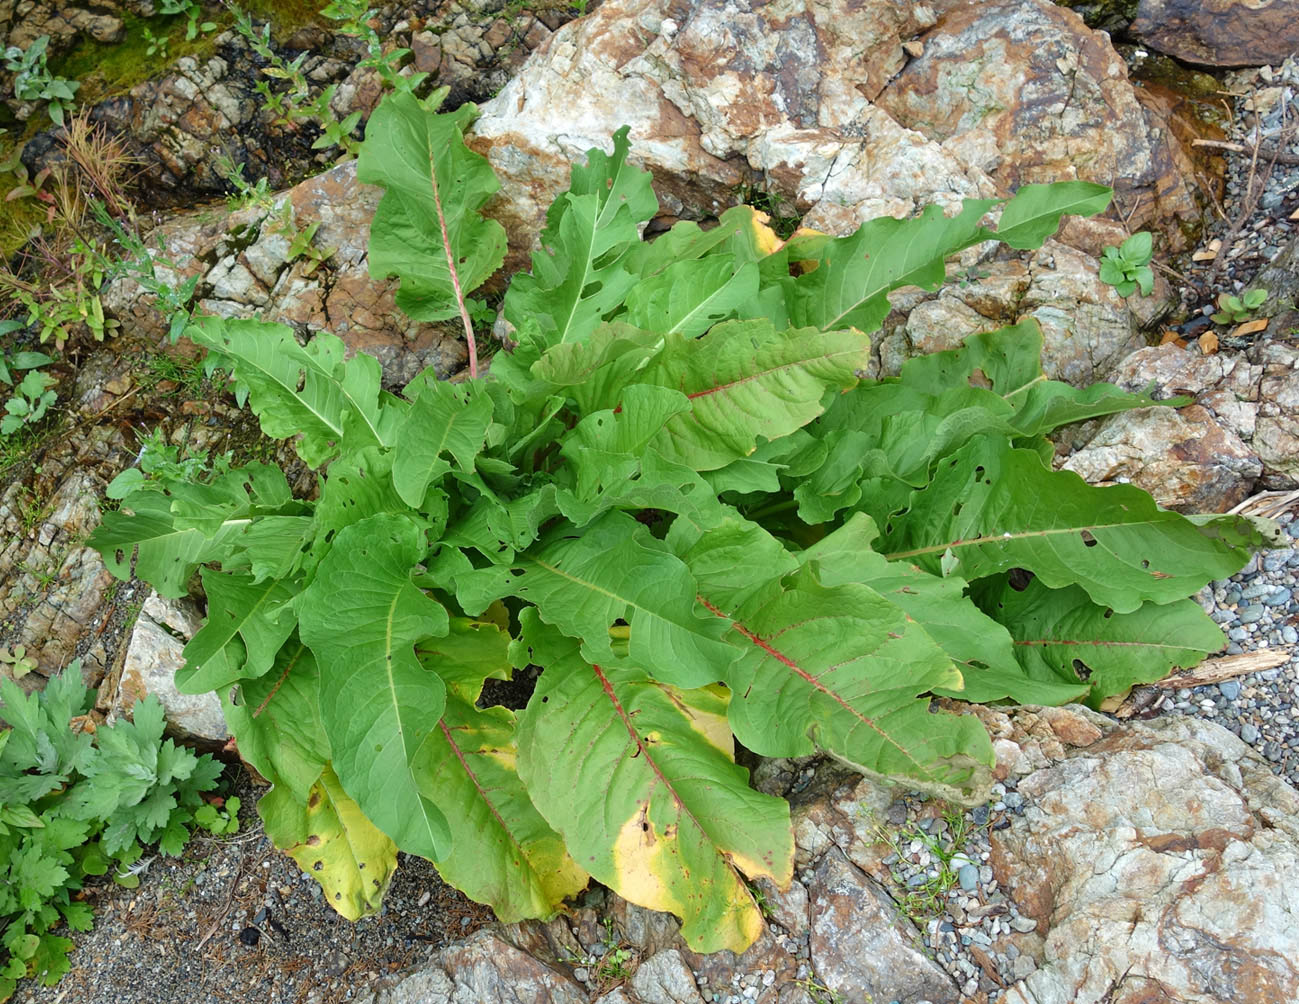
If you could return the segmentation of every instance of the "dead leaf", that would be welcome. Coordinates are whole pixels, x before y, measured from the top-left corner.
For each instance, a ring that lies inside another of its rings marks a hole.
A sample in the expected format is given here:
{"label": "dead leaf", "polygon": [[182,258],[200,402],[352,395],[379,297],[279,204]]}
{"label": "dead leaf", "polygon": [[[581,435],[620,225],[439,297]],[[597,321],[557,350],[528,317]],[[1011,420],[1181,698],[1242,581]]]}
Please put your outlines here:
{"label": "dead leaf", "polygon": [[1299,220],[1299,209],[1297,209],[1289,215],[1289,220]]}
{"label": "dead leaf", "polygon": [[1246,322],[1236,326],[1230,333],[1231,337],[1240,337],[1258,333],[1267,329],[1270,320],[1266,318],[1259,318],[1254,320]]}
{"label": "dead leaf", "polygon": [[1184,348],[1186,344],[1176,331],[1170,328],[1163,329],[1159,345],[1174,343],[1180,347]]}
{"label": "dead leaf", "polygon": [[1216,353],[1219,347],[1219,340],[1216,334],[1212,331],[1206,331],[1198,338],[1198,345],[1203,355],[1207,356]]}
{"label": "dead leaf", "polygon": [[1218,239],[1214,239],[1203,248],[1195,252],[1192,256],[1192,260],[1196,262],[1211,261],[1215,259],[1221,247],[1221,241]]}

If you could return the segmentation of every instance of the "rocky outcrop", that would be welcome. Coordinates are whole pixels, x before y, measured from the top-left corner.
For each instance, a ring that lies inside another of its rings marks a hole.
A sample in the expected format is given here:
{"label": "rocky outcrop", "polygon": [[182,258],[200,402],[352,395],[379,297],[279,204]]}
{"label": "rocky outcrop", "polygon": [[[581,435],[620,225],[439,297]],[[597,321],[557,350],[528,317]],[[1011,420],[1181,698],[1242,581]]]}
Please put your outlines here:
{"label": "rocky outcrop", "polygon": [[[505,183],[499,205],[516,253],[528,250],[548,203],[567,183],[569,164],[592,146],[605,147],[619,125],[630,124],[634,158],[653,171],[665,213],[704,218],[735,201],[736,190],[755,185],[792,202],[809,226],[840,233],[875,215],[906,215],[927,204],[955,205],[962,197],[1005,193],[1021,181],[1079,177],[1117,185],[1132,227],[1194,213],[1194,200],[1177,168],[1185,163],[1164,123],[1164,111],[1138,96],[1105,36],[1093,33],[1074,15],[1041,0],[977,4],[952,0],[930,5],[900,5],[876,0],[783,8],[713,0],[612,0],[547,40],[499,95],[484,107],[473,133]],[[988,38],[975,87],[959,68],[971,33]],[[972,104],[971,92],[988,97],[982,105]],[[1040,88],[1025,83],[1041,75],[1047,78]]]}
{"label": "rocky outcrop", "polygon": [[[758,785],[783,787],[793,775],[799,877],[784,891],[760,883],[769,925],[745,955],[697,956],[676,941],[676,922],[609,897],[596,910],[587,905],[551,922],[509,925],[498,935],[484,931],[439,953],[435,965],[372,999],[367,1004],[543,1000],[629,1004],[698,1004],[702,1001],[802,1004],[820,993],[848,1000],[943,1004],[984,1002],[993,988],[1012,1004],[1221,1004],[1299,999],[1299,902],[1299,797],[1246,745],[1215,723],[1186,718],[1120,723],[1082,707],[974,709],[993,737],[1001,796],[995,821],[982,808],[987,865],[973,865],[947,910],[978,968],[961,987],[933,960],[897,904],[905,890],[889,879],[888,861],[915,854],[952,816],[831,765],[766,761],[755,776]],[[918,807],[922,818],[890,852],[888,840]],[[938,919],[929,921],[930,940],[942,928]],[[606,962],[617,945],[617,969]]]}
{"label": "rocky outcrop", "polygon": [[1085,447],[1062,464],[1091,483],[1121,481],[1134,484],[1150,492],[1163,507],[1190,513],[1226,512],[1249,496],[1263,469],[1262,462],[1231,429],[1219,424],[1204,406],[1194,405],[1180,409],[1152,408],[1125,413],[1121,418],[1106,423]]}
{"label": "rocky outcrop", "polygon": [[1279,63],[1299,49],[1299,23],[1296,19],[1294,5],[1288,0],[1141,0],[1131,30],[1144,44],[1188,63],[1227,67],[1256,66]]}
{"label": "rocky outcrop", "polygon": [[[1023,815],[992,836],[994,872],[1009,886],[1022,914],[1037,920],[1037,932],[1045,938],[1037,970],[1008,991],[1004,999],[1012,1004],[1134,1004],[1145,1002],[1285,1001],[1299,999],[1299,916],[1299,795],[1271,772],[1246,745],[1218,725],[1187,717],[1117,727],[1100,716],[1086,716],[1103,738],[1055,757],[1024,732],[1025,720],[993,712],[982,715],[1003,736],[998,759],[1003,770],[1022,774],[1017,787],[1028,803]],[[1035,768],[1026,752],[1033,749],[1048,762]]]}

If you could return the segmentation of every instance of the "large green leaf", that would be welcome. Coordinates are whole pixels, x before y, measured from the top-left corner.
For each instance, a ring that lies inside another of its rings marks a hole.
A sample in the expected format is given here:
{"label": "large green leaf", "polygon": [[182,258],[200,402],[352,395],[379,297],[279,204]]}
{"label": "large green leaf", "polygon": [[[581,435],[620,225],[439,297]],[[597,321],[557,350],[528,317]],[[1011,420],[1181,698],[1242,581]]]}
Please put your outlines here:
{"label": "large green leaf", "polygon": [[470,614],[483,610],[493,600],[512,595],[536,605],[543,619],[582,641],[584,654],[593,661],[615,662],[609,631],[619,619],[630,625],[630,658],[639,665],[652,665],[659,679],[680,686],[695,687],[718,681],[739,652],[721,639],[726,627],[695,612],[696,583],[688,568],[627,514],[612,511],[579,531],[559,529],[516,559],[512,566],[499,566],[466,573],[457,579],[457,596]]}
{"label": "large green leaf", "polygon": [[184,648],[186,665],[176,673],[176,685],[181,692],[200,694],[226,686],[239,677],[257,677],[271,669],[277,654],[294,630],[298,618],[287,605],[298,590],[291,583],[273,580],[256,583],[248,576],[218,573],[205,568],[201,573],[208,604],[207,621]]}
{"label": "large green leaf", "polygon": [[995,238],[1015,249],[1035,249],[1058,231],[1062,215],[1089,216],[1104,212],[1109,206],[1113,191],[1106,186],[1082,181],[1067,181],[1050,184],[1028,184],[1021,186],[1003,210],[996,228]]}
{"label": "large green leaf", "polygon": [[320,672],[313,654],[298,638],[291,638],[279,652],[270,673],[240,683],[238,701],[232,700],[228,689],[220,694],[226,720],[243,759],[274,784],[287,786],[297,801],[305,805],[311,788],[330,759],[330,750],[320,713]]}
{"label": "large green leaf", "polygon": [[428,382],[414,400],[410,411],[397,431],[392,464],[393,483],[402,500],[413,509],[421,509],[428,486],[437,483],[453,466],[443,455],[449,455],[461,471],[472,471],[475,457],[481,452],[492,418],[492,401],[479,384],[452,385],[442,382]]}
{"label": "large green leaf", "polygon": [[629,252],[639,244],[638,226],[653,217],[658,207],[648,173],[627,165],[626,158],[630,149],[627,126],[615,133],[613,156],[592,148],[586,168],[574,165],[570,190],[557,198],[550,208],[538,250],[532,254],[532,274],[519,274],[512,280],[503,305],[504,317],[518,328],[528,319],[536,321],[547,344],[585,340],[607,314],[619,307],[638,279],[629,268]]}
{"label": "large green leaf", "polygon": [[849,581],[867,585],[897,605],[927,633],[957,665],[963,678],[963,687],[936,687],[934,692],[978,703],[1009,699],[1026,704],[1063,704],[1087,695],[1086,684],[1026,673],[1017,660],[1013,640],[1006,627],[983,612],[967,594],[968,584],[958,576],[938,577],[904,561],[889,562],[872,549],[879,533],[872,519],[863,513],[855,513],[845,524],[798,556],[803,563],[814,563],[819,580],[829,588]]}
{"label": "large green leaf", "polygon": [[748,655],[730,669],[727,680],[734,694],[729,716],[739,741],[764,756],[799,756],[824,751],[867,773],[896,778],[955,801],[971,804],[984,798],[993,756],[986,732],[974,717],[950,715],[935,723],[925,694],[940,688],[958,689],[963,679],[951,660],[904,611],[869,587],[850,582],[831,589],[819,584],[810,570],[791,575],[778,595],[737,611],[715,610],[748,646]]}
{"label": "large green leaf", "polygon": [[295,444],[299,454],[309,466],[319,466],[337,454],[346,428],[352,448],[384,442],[380,409],[381,366],[374,357],[361,352],[344,362],[345,344],[334,335],[319,332],[305,347],[298,344],[290,327],[258,321],[205,316],[187,328],[185,334],[194,342],[210,350],[209,363],[229,369],[235,378],[241,402],[246,395],[267,437],[282,439],[300,435]]}
{"label": "large green leaf", "polygon": [[1127,614],[1091,602],[1083,590],[1075,586],[1050,590],[1037,578],[1020,590],[1004,578],[991,580],[977,593],[980,604],[1010,630],[1018,658],[1031,678],[1091,686],[1087,702],[1097,708],[1106,697],[1124,692],[1133,685],[1161,680],[1175,667],[1191,667],[1227,643],[1222,631],[1193,600],[1183,599],[1163,604],[1147,602]]}
{"label": "large green leaf", "polygon": [[737,264],[731,256],[713,255],[700,260],[691,259],[674,263],[655,276],[639,281],[626,296],[627,312],[623,320],[637,327],[665,334],[680,334],[688,338],[702,334],[714,324],[734,315],[758,295],[758,266],[752,262]]}
{"label": "large green leaf", "polygon": [[950,571],[970,581],[1018,567],[1034,571],[1050,588],[1079,584],[1095,602],[1129,613],[1147,601],[1166,603],[1187,597],[1212,579],[1228,577],[1246,563],[1253,548],[1267,545],[1269,540],[1247,517],[1221,516],[1198,524],[1178,514],[1160,509],[1148,495],[1132,486],[1090,487],[1073,472],[1049,470],[1034,451],[1012,449],[1005,440],[979,436],[941,462],[930,486],[912,493],[903,512],[874,514],[885,530],[881,548],[891,560],[907,560],[937,575],[947,555]]}
{"label": "large green leaf", "polygon": [[994,237],[1020,250],[1038,247],[1058,228],[1062,214],[1091,215],[1104,210],[1109,203],[1109,188],[1082,182],[1066,182],[1052,185],[1026,185],[1006,203],[996,232],[979,225],[981,220],[998,201],[966,199],[958,214],[948,218],[937,205],[929,205],[919,216],[904,220],[882,218],[868,221],[847,238],[796,238],[784,254],[790,259],[810,259],[816,266],[788,284],[793,292],[787,299],[790,316],[795,325],[814,325],[824,330],[851,326],[868,333],[877,329],[889,312],[888,292],[908,284],[932,290],[945,279],[945,259],[961,249]]}
{"label": "large green leaf", "polygon": [[[1109,384],[1099,383],[1083,389],[1045,378],[1041,362],[1044,341],[1039,323],[1030,317],[1018,324],[968,337],[959,349],[910,358],[902,368],[901,383],[915,391],[935,397],[954,388],[969,389],[972,378],[978,373],[990,384],[991,396],[1011,407],[1009,425],[1022,436],[1042,435],[1066,424],[1135,408],[1178,403],[1180,399],[1156,401],[1147,394],[1131,394]],[[991,403],[985,405],[991,412],[998,409]]]}
{"label": "large green leaf", "polygon": [[427,779],[421,770],[443,709],[446,691],[441,679],[419,663],[413,647],[421,640],[447,633],[448,619],[444,608],[419,590],[410,579],[413,567],[424,558],[427,549],[420,526],[407,517],[379,514],[342,529],[300,603],[300,637],[314,652],[320,669],[321,718],[334,754],[334,768],[343,786],[370,819],[405,851],[435,860],[449,851],[450,834],[447,822],[429,794]]}
{"label": "large green leaf", "polygon": [[754,451],[758,436],[773,440],[789,434],[821,414],[827,390],[851,388],[869,363],[869,340],[856,331],[819,332],[809,329],[778,331],[766,320],[726,321],[701,338],[689,339],[669,334],[663,352],[646,366],[637,380],[679,390],[690,400],[691,410],[670,420],[654,444],[666,458],[702,471],[720,468]]}
{"label": "large green leaf", "polygon": [[473,899],[491,905],[500,921],[508,923],[530,918],[548,918],[556,912],[564,899],[585,888],[589,876],[570,856],[563,841],[538,813],[516,771],[515,714],[501,706],[479,710],[470,702],[450,696],[438,733],[428,750],[432,789],[451,827],[451,851],[434,862],[443,878]]}
{"label": "large green leaf", "polygon": [[396,869],[397,846],[368,820],[356,803],[345,792],[333,772],[327,765],[309,792],[304,805],[287,788],[277,785],[260,798],[257,809],[272,842],[295,860],[304,873],[311,875],[321,886],[327,903],[349,921],[378,913],[383,896]]}
{"label": "large green leaf", "polygon": [[100,552],[107,570],[120,579],[129,579],[132,574],[132,559],[134,555],[134,574],[148,583],[163,597],[173,598],[186,595],[190,578],[199,564],[221,558],[227,551],[230,543],[249,522],[247,517],[228,518],[214,533],[206,534],[196,529],[177,528],[169,497],[154,491],[137,491],[123,500],[123,510],[106,512],[99,527],[90,536],[86,544]]}
{"label": "large green leaf", "polygon": [[783,886],[792,876],[793,843],[787,803],[749,788],[747,771],[735,765],[723,689],[679,690],[655,680],[644,669],[587,664],[575,642],[542,625],[532,610],[523,610],[519,662],[533,661],[546,667],[518,728],[519,773],[540,813],[562,834],[572,854],[598,879],[627,900],[650,909],[670,911],[683,918],[682,936],[694,951],[745,950],[763,930],[762,915],[740,876],[766,877]]}
{"label": "large green leaf", "polygon": [[400,277],[401,284],[396,297],[397,306],[417,321],[438,321],[454,316],[459,310],[443,238],[443,220],[462,293],[469,294],[503,264],[507,237],[500,223],[483,218],[480,211],[500,186],[487,160],[464,146],[463,133],[476,114],[476,106],[466,102],[450,113],[437,114],[408,92],[389,95],[372,113],[366,125],[366,139],[357,162],[358,180],[387,189],[372,220],[368,250],[370,273],[374,278]]}

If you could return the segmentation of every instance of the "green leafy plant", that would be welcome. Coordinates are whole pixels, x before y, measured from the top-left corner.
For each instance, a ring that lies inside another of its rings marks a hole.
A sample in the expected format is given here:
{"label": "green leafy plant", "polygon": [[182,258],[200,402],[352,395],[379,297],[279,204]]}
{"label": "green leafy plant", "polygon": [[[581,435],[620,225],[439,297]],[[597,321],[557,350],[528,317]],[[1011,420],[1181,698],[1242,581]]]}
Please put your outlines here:
{"label": "green leafy plant", "polygon": [[238,814],[242,801],[237,797],[232,797],[220,805],[213,801],[209,801],[194,810],[194,823],[215,836],[228,835],[237,832],[239,827]]}
{"label": "green leafy plant", "polygon": [[[19,351],[11,354],[0,352],[0,383],[15,389],[5,405],[5,415],[0,420],[0,436],[10,435],[25,425],[40,421],[57,398],[50,388],[56,381],[38,369],[52,363],[53,359],[44,353],[32,351]],[[22,329],[25,325],[19,320],[0,321],[0,338]],[[18,380],[16,373],[27,371],[25,376]]]}
{"label": "green leafy plant", "polygon": [[54,378],[36,368],[53,360],[41,353],[17,353],[9,364],[15,369],[28,369],[27,373],[15,384],[8,379],[7,366],[0,360],[0,380],[13,387],[13,394],[4,404],[5,415],[0,418],[0,436],[9,436],[25,425],[34,424],[42,420],[56,401],[56,393],[51,389],[55,382]]}
{"label": "green leafy plant", "polygon": [[1119,294],[1126,297],[1138,288],[1145,297],[1153,291],[1154,276],[1150,264],[1153,249],[1152,236],[1149,232],[1142,231],[1128,237],[1119,247],[1108,246],[1103,250],[1099,274],[1101,281],[1114,286]]}
{"label": "green leafy plant", "polygon": [[[870,333],[887,317],[891,289],[942,284],[948,255],[989,239],[1038,248],[1066,213],[1098,213],[1110,191],[1093,184],[1024,185],[1012,200],[969,200],[953,217],[932,206],[914,219],[873,219],[845,238],[805,233],[782,244],[751,207],[732,207],[710,231],[685,221],[650,242],[640,230],[659,211],[648,173],[629,166],[627,129],[615,134],[612,154],[594,149],[550,209],[531,272],[513,277],[501,306],[513,344],[481,367],[466,297],[502,265],[505,232],[480,212],[498,187],[490,169],[461,139],[473,108],[436,114],[440,92],[424,103],[408,93],[390,94],[369,119],[357,176],[386,190],[370,227],[371,273],[399,278],[398,305],[418,320],[462,319],[470,377],[450,383],[425,370],[398,394],[382,390],[379,362],[323,332],[303,344],[287,326],[205,316],[186,329],[274,438],[292,437],[301,460],[322,472],[318,499],[296,500],[278,467],[257,462],[192,481],[142,478],[90,539],[115,576],[139,575],[165,596],[180,596],[200,568],[209,619],[186,647],[179,687],[220,693],[242,756],[274,785],[257,807],[270,837],[322,883],[328,902],[349,918],[376,910],[400,850],[432,859],[445,879],[509,920],[549,915],[593,877],[636,904],[677,913],[695,950],[745,949],[763,923],[745,879],[790,880],[794,847],[786,802],[754,791],[734,757],[736,739],[759,756],[825,755],[966,805],[984,800],[994,758],[988,735],[974,716],[932,709],[933,696],[1050,704],[1099,700],[1221,648],[1224,635],[1188,595],[1239,568],[1277,529],[1241,516],[1182,517],[1128,484],[1098,488],[1051,466],[1050,431],[1072,422],[1160,402],[1104,384],[1080,390],[1043,376],[1041,332],[1033,321],[969,338],[961,348],[908,361],[897,379],[869,380]],[[484,684],[528,665],[542,670],[525,709],[480,705]]]}
{"label": "green leafy plant", "polygon": [[1241,296],[1224,293],[1219,294],[1216,301],[1219,310],[1212,315],[1212,320],[1219,324],[1236,324],[1245,321],[1266,301],[1268,294],[1267,289],[1258,288],[1245,291]]}
{"label": "green leafy plant", "polygon": [[50,39],[48,35],[42,35],[33,41],[25,50],[16,46],[10,46],[4,50],[3,56],[6,68],[15,74],[13,85],[15,97],[23,101],[46,101],[49,117],[57,125],[64,125],[64,112],[72,106],[80,82],[53,75],[48,68],[46,50]]}
{"label": "green leafy plant", "polygon": [[12,680],[0,678],[0,740],[0,1001],[10,999],[18,980],[31,976],[53,986],[67,970],[72,941],[54,932],[64,923],[73,931],[88,931],[94,922],[91,907],[73,897],[88,876],[104,875],[115,858],[117,880],[126,885],[139,881],[132,868],[144,852],[140,842],[158,841],[162,853],[179,854],[202,806],[199,792],[213,788],[222,767],[208,756],[199,757],[169,740],[162,742],[163,714],[154,696],[135,704],[133,720],[94,727],[87,715],[95,692],[83,685],[79,663],[74,661],[36,694],[25,695]]}
{"label": "green leafy plant", "polygon": [[7,665],[9,674],[15,680],[20,679],[35,669],[37,664],[34,657],[28,655],[25,645],[15,645],[11,647],[0,647],[0,663]]}
{"label": "green leafy plant", "polygon": [[194,0],[160,0],[159,13],[166,15],[184,15],[186,19],[185,39],[190,42],[197,37],[199,33],[209,33],[217,29],[217,23],[210,21],[200,21],[202,14],[202,7]]}

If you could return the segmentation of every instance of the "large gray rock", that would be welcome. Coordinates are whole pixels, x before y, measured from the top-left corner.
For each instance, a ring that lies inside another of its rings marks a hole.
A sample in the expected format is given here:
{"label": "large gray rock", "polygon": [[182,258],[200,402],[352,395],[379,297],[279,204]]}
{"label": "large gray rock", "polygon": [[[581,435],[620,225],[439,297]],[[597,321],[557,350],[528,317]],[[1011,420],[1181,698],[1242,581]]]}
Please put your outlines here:
{"label": "large gray rock", "polygon": [[637,997],[646,1004],[703,1004],[693,975],[677,950],[667,950],[658,953],[642,962],[632,977],[631,986]]}
{"label": "large gray rock", "polygon": [[924,53],[907,64],[875,101],[902,126],[918,131],[966,165],[978,166],[1005,191],[1027,182],[1045,182],[1077,177],[1112,185],[1123,211],[1137,214],[1128,223],[1137,230],[1149,219],[1198,218],[1198,209],[1186,180],[1192,177],[1190,161],[1168,130],[1168,107],[1128,81],[1126,65],[1103,32],[1090,31],[1076,14],[1044,0],[994,0],[990,2],[947,4],[936,26],[923,36]]}
{"label": "large gray rock", "polygon": [[893,1000],[905,1004],[927,1001],[944,1004],[958,1000],[960,994],[953,980],[919,947],[919,933],[902,917],[887,894],[834,847],[821,858],[808,887],[811,918],[811,953],[815,971],[827,987],[851,1000]]}
{"label": "large gray rock", "polygon": [[185,644],[201,627],[204,620],[190,600],[166,600],[151,591],[136,620],[119,673],[110,677],[107,683],[107,705],[111,717],[129,713],[134,703],[153,694],[162,705],[169,732],[183,739],[214,744],[224,742],[229,737],[219,697],[211,692],[198,695],[183,694],[176,689],[175,676],[185,663],[182,653]]}
{"label": "large gray rock", "polygon": [[1018,788],[1028,806],[1006,829],[992,832],[992,866],[1023,915],[1036,920],[1046,942],[1036,971],[1009,989],[1003,999],[1014,1004],[1200,1004],[1299,1001],[1299,794],[1276,777],[1251,749],[1216,723],[1180,717],[1122,725],[1080,709],[1052,709],[1048,720],[1030,710],[1006,713],[985,709],[979,713],[997,737],[998,771],[1019,775]]}
{"label": "large gray rock", "polygon": [[[1206,357],[1197,348],[1183,349],[1172,343],[1141,349],[1124,358],[1108,379],[1129,390],[1143,390],[1153,384],[1157,397],[1191,395],[1222,430],[1202,429],[1223,451],[1221,458],[1188,444],[1179,459],[1186,465],[1179,472],[1171,467],[1166,445],[1154,438],[1116,432],[1134,419],[1113,418],[1098,432],[1095,453],[1090,445],[1083,448],[1085,456],[1077,462],[1080,472],[1092,467],[1097,474],[1105,465],[1104,453],[1116,440],[1126,442],[1122,464],[1133,470],[1144,465],[1165,471],[1158,484],[1152,476],[1138,482],[1163,502],[1165,496],[1175,501],[1180,492],[1175,483],[1178,479],[1189,484],[1218,485],[1209,491],[1222,500],[1249,492],[1251,479],[1258,478],[1261,487],[1281,489],[1299,486],[1299,349],[1280,341],[1262,341],[1244,353],[1222,352]],[[1200,425],[1205,416],[1199,411],[1190,413],[1192,424]],[[1228,484],[1232,471],[1240,482],[1234,488]],[[1251,455],[1262,465],[1259,474]],[[1242,456],[1238,443],[1249,451]]]}

